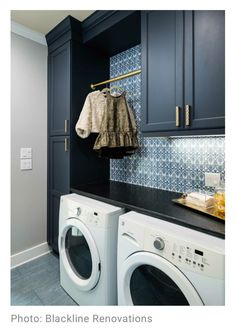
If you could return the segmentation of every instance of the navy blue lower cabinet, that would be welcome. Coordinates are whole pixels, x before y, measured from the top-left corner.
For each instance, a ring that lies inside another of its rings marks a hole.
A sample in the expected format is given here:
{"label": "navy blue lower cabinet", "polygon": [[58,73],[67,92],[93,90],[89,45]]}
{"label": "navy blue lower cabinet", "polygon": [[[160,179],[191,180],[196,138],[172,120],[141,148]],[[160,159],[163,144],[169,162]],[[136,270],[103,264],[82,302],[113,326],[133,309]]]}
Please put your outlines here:
{"label": "navy blue lower cabinet", "polygon": [[[225,128],[225,24],[224,11],[185,11],[185,38],[184,51],[185,65],[184,69],[185,75],[185,88],[184,92],[185,98],[185,109],[186,115],[185,124],[185,128],[191,130],[200,129]],[[189,121],[187,119],[189,110]],[[190,106],[188,111],[188,105]]]}
{"label": "navy blue lower cabinet", "polygon": [[219,134],[224,134],[225,100],[225,60],[224,56],[225,46],[224,11],[143,11],[141,17],[142,67],[142,120],[141,129],[144,135],[160,136],[166,135]]}
{"label": "navy blue lower cabinet", "polygon": [[58,137],[51,137],[49,140],[49,189],[55,191],[63,193],[68,193],[70,188],[70,157],[69,142],[70,140],[68,136],[62,136]]}
{"label": "navy blue lower cabinet", "polygon": [[48,222],[48,241],[50,245],[55,252],[58,252],[58,232],[59,216],[60,196],[66,194],[70,193],[70,169],[69,165],[70,159],[70,147],[69,143],[70,141],[69,136],[57,136],[49,138],[49,148],[48,171],[48,178],[49,176],[48,185],[48,219],[51,219]]}

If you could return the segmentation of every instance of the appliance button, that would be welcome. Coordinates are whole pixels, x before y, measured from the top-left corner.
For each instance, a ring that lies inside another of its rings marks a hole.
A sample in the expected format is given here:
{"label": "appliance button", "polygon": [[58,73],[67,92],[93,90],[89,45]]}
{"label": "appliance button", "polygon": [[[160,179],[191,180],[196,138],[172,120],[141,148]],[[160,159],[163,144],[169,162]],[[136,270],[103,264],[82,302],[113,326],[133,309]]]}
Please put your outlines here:
{"label": "appliance button", "polygon": [[78,217],[81,213],[81,209],[82,208],[78,207],[76,213]]}
{"label": "appliance button", "polygon": [[163,250],[165,246],[165,244],[162,238],[158,237],[157,237],[154,242],[153,244],[155,248],[159,250]]}

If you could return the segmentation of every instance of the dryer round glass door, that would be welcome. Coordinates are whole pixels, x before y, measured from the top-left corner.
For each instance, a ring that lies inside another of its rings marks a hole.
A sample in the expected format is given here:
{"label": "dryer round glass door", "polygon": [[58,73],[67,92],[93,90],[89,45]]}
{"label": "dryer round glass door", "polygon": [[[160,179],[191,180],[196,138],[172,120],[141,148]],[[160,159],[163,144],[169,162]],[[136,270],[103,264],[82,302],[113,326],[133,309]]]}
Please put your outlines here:
{"label": "dryer round glass door", "polygon": [[97,248],[93,238],[88,228],[80,220],[73,218],[69,218],[66,222],[59,235],[59,249],[60,257],[62,261],[64,267],[68,275],[76,284],[81,290],[86,291],[90,290],[95,287],[99,279],[100,273],[100,260]]}
{"label": "dryer round glass door", "polygon": [[180,270],[164,258],[152,253],[144,252],[137,252],[126,259],[119,272],[118,288],[119,304],[124,305],[193,305],[203,305],[202,301],[192,284]]}

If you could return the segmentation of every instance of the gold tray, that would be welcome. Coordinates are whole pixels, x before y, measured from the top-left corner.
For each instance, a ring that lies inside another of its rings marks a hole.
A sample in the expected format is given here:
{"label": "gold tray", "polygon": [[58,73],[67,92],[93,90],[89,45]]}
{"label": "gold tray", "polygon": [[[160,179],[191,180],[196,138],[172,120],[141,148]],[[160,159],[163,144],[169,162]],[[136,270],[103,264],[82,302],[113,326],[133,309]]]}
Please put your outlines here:
{"label": "gold tray", "polygon": [[225,221],[225,216],[224,216],[215,210],[214,206],[209,208],[205,208],[203,207],[197,206],[189,202],[188,203],[184,197],[182,197],[177,199],[172,199],[172,201],[180,205],[190,208],[211,216],[219,219]]}

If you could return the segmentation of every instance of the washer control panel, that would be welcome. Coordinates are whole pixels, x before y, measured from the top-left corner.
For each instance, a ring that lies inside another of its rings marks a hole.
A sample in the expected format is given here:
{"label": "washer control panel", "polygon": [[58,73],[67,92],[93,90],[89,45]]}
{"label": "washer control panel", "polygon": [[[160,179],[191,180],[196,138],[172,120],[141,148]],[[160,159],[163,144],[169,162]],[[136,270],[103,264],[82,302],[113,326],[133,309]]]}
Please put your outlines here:
{"label": "washer control panel", "polygon": [[192,266],[190,267],[194,270],[199,269],[201,272],[211,266],[210,262],[211,264],[210,257],[207,251],[202,251],[205,249],[200,248],[198,249],[193,246],[189,244],[185,245],[179,245],[179,244],[175,242],[172,244],[171,253],[171,260],[173,261],[177,261],[177,263],[183,263],[188,266]]}
{"label": "washer control panel", "polygon": [[163,257],[169,261],[177,267],[187,269],[194,272],[208,276],[220,278],[224,278],[224,253],[216,252],[215,250],[199,244],[199,242],[195,242],[183,235],[183,239],[178,237],[161,232],[154,228],[147,227],[145,234],[144,245],[144,250],[157,254]]}

